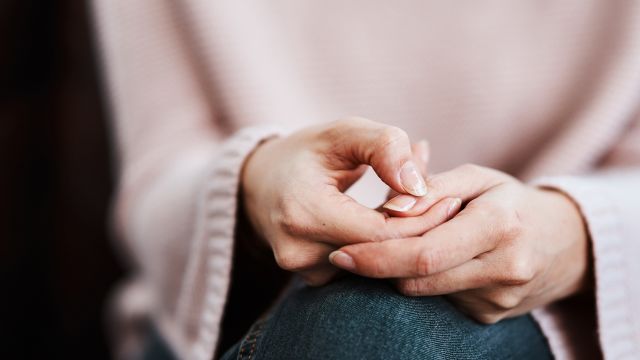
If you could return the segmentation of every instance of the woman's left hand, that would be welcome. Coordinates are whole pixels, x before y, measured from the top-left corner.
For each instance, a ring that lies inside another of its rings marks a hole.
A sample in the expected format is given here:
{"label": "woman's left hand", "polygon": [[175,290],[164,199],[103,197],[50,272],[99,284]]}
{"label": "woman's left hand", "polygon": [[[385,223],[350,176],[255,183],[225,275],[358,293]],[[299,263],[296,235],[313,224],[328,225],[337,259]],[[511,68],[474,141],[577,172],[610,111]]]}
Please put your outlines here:
{"label": "woman's left hand", "polygon": [[428,182],[429,194],[417,200],[413,208],[403,212],[391,212],[397,216],[414,216],[420,214],[445,197],[461,198],[466,206],[457,216],[419,237],[397,239],[344,246],[330,255],[330,261],[336,266],[363,276],[378,278],[394,278],[401,293],[412,296],[447,295],[463,311],[483,323],[494,323],[506,317],[515,316],[577,293],[588,285],[589,253],[589,241],[583,220],[575,204],[566,196],[558,192],[529,186],[504,173],[475,165],[465,165],[450,171],[433,176]]}

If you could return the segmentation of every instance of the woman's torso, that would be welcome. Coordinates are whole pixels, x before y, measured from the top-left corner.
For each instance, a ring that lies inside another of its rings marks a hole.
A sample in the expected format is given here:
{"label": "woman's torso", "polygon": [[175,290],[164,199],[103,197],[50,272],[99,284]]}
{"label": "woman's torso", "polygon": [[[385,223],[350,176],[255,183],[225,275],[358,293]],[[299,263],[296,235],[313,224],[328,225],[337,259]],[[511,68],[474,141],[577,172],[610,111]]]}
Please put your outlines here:
{"label": "woman's torso", "polygon": [[[571,173],[583,169],[594,161],[597,151],[575,138],[575,126],[598,133],[597,124],[582,126],[584,122],[598,123],[596,112],[606,96],[607,87],[626,79],[615,71],[627,65],[625,45],[637,38],[629,24],[639,10],[623,3],[570,1],[413,2],[373,3],[366,1],[339,1],[305,2],[283,0],[265,3],[225,2],[200,2],[186,14],[193,25],[189,30],[195,45],[192,49],[215,96],[211,97],[221,121],[231,130],[257,123],[277,123],[293,129],[350,115],[358,115],[401,127],[416,141],[424,138],[430,141],[433,155],[430,169],[438,171],[469,162],[494,167],[526,178],[548,170]],[[581,156],[561,157],[563,142],[572,142],[571,148],[586,146]],[[545,166],[550,158],[560,158],[554,166]]]}

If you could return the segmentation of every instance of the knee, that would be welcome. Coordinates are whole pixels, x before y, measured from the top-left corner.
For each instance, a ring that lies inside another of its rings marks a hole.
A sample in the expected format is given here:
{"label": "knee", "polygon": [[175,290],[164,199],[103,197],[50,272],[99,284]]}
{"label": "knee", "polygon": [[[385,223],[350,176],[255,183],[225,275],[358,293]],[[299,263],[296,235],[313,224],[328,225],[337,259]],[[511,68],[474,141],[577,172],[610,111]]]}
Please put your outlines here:
{"label": "knee", "polygon": [[[474,326],[480,326],[456,310],[445,298],[440,296],[430,297],[407,297],[400,294],[387,281],[348,276],[326,286],[318,288],[304,287],[294,293],[288,300],[287,307],[297,313],[303,315],[308,319],[315,320],[313,326],[320,326],[343,330],[350,328],[370,328],[382,333],[390,332],[389,336],[403,336],[405,331],[413,333],[418,328],[433,329],[436,325],[440,331],[452,324]],[[394,330],[388,332],[389,327]]]}
{"label": "knee", "polygon": [[457,347],[469,334],[468,328],[478,326],[459,312],[442,297],[406,297],[398,293],[385,281],[375,280],[349,276],[323,287],[302,287],[288,296],[273,315],[269,330],[264,334],[276,343],[289,342],[292,336],[296,339],[293,347],[302,353],[309,352],[316,354],[339,354],[334,358],[396,358],[400,357],[407,358],[421,357],[427,350],[431,355],[441,347]]}
{"label": "knee", "polygon": [[290,344],[290,349],[299,355],[320,354],[327,358],[465,358],[470,354],[483,354],[492,357],[494,351],[504,352],[504,342],[510,342],[509,331],[518,329],[519,334],[513,336],[523,336],[526,341],[536,340],[521,331],[529,331],[531,324],[537,330],[531,320],[522,319],[514,324],[508,321],[489,326],[479,324],[459,312],[443,297],[406,297],[396,292],[387,282],[350,276],[320,288],[301,287],[288,296],[275,311],[265,334],[267,342],[273,344]]}

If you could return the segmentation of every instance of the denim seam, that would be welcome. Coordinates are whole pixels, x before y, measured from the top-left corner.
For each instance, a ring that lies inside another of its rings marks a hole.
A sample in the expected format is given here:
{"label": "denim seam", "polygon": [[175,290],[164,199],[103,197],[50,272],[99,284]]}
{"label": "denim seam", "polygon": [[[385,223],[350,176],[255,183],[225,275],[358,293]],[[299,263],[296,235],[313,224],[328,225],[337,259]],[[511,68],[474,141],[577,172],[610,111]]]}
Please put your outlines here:
{"label": "denim seam", "polygon": [[[254,358],[255,351],[257,346],[257,343],[262,334],[268,318],[264,318],[255,323],[242,341],[238,355],[238,359],[243,360],[250,360]],[[250,349],[248,350],[247,349],[250,344]],[[249,354],[245,354],[247,350]]]}

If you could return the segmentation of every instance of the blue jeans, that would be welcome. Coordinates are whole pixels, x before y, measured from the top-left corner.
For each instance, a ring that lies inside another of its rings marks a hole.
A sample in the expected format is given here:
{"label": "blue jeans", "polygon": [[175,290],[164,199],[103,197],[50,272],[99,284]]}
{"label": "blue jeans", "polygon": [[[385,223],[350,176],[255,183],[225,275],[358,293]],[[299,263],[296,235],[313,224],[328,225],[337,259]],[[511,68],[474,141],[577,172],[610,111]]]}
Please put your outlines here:
{"label": "blue jeans", "polygon": [[[312,288],[297,282],[290,289],[288,293],[273,310],[253,325],[244,338],[223,355],[222,359],[403,359],[552,359],[546,340],[534,320],[528,315],[505,320],[493,325],[481,325],[457,311],[444,297],[405,297],[396,292],[387,282],[351,276],[347,276],[322,287]],[[144,359],[171,359],[167,352],[160,349],[162,342],[157,339],[147,350]]]}
{"label": "blue jeans", "polygon": [[243,339],[223,355],[223,360],[236,359],[552,359],[547,342],[534,320],[528,315],[502,321],[493,325],[481,325],[457,311],[444,297],[406,297],[399,294],[386,282],[352,276],[348,276],[323,287],[313,288],[296,283],[287,295],[267,316],[255,323]]}

